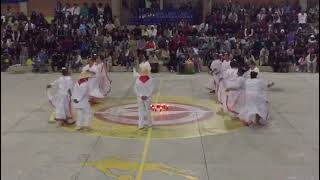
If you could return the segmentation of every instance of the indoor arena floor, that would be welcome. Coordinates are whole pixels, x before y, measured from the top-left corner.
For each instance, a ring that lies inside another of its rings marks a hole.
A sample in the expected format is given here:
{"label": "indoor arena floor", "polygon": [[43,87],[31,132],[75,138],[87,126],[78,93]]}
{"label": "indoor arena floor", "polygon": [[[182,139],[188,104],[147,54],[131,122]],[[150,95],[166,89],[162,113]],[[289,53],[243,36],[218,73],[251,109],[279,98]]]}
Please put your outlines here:
{"label": "indoor arena floor", "polygon": [[[221,107],[205,87],[210,75],[206,73],[191,75],[179,75],[168,73],[162,73],[153,75],[156,86],[153,98],[153,103],[165,103],[169,105],[168,111],[153,114],[155,124],[152,128],[138,131],[136,124],[136,102],[132,87],[132,73],[110,73],[112,80],[112,90],[108,98],[93,108],[95,115],[93,122],[93,131],[88,133],[77,132],[72,128],[59,128],[53,123],[49,123],[53,110],[48,101],[45,86],[61,75],[57,73],[52,74],[15,74],[1,73],[1,177],[5,180],[141,180],[319,180],[319,74],[295,73],[284,74],[266,73],[261,73],[260,77],[269,82],[273,81],[276,85],[269,90],[268,94],[271,104],[270,108],[271,120],[268,126],[262,128],[254,127],[244,127],[236,120],[223,113],[219,112]],[[99,111],[102,116],[98,117]]]}

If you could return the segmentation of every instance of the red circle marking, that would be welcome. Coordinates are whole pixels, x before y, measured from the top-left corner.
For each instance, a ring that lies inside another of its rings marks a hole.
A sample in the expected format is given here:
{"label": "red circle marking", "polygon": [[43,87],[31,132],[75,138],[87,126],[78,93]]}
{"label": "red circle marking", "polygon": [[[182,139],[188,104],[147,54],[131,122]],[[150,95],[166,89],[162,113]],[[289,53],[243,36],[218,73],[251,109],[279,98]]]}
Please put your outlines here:
{"label": "red circle marking", "polygon": [[[213,115],[213,111],[209,109],[203,107],[191,105],[175,103],[165,103],[169,105],[169,109],[165,111],[161,112],[151,112],[153,115],[153,125],[174,125],[190,123],[203,120]],[[121,124],[132,125],[138,125],[138,109],[137,104],[128,104],[124,105],[114,106],[102,109],[95,113],[95,116],[100,120]]]}

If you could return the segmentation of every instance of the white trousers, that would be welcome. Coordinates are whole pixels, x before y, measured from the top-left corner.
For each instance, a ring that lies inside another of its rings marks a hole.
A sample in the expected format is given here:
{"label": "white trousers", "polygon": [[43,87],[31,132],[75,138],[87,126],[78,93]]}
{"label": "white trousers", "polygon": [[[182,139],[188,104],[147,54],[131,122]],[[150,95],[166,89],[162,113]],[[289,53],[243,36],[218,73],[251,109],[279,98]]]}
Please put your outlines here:
{"label": "white trousers", "polygon": [[313,62],[307,62],[307,71],[310,72],[315,73],[316,71],[317,65],[316,61],[311,61]]}
{"label": "white trousers", "polygon": [[207,88],[211,90],[215,90],[216,88],[215,84],[215,80],[213,76],[212,75],[209,79],[207,86]]}
{"label": "white trousers", "polygon": [[79,127],[90,127],[92,119],[92,114],[90,108],[77,108],[76,110],[77,114],[77,118],[76,125]]}
{"label": "white trousers", "polygon": [[151,119],[151,111],[150,113],[151,100],[147,100],[143,101],[144,100],[138,100],[138,106],[139,116],[139,120],[138,124],[139,128],[143,128],[147,123],[147,125],[151,125],[152,124]]}
{"label": "white trousers", "polygon": [[57,95],[54,101],[55,105],[55,119],[58,120],[64,120],[68,118],[71,118],[72,116],[71,112],[71,108],[69,104],[69,96],[67,95],[59,95],[58,97]]}

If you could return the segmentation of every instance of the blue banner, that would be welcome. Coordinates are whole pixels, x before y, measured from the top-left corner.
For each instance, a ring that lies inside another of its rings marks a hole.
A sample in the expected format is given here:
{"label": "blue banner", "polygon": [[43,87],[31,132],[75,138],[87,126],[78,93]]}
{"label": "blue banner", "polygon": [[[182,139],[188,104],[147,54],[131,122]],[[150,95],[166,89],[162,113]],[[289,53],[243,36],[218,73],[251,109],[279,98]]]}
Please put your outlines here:
{"label": "blue banner", "polygon": [[1,0],[1,3],[9,3],[14,4],[17,3],[26,2],[29,0]]}
{"label": "blue banner", "polygon": [[144,9],[140,9],[138,17],[133,18],[129,20],[129,24],[134,25],[150,25],[155,24],[153,25],[164,23],[177,23],[181,21],[183,19],[189,22],[192,22],[193,16],[193,15],[192,11],[180,10],[162,10]]}

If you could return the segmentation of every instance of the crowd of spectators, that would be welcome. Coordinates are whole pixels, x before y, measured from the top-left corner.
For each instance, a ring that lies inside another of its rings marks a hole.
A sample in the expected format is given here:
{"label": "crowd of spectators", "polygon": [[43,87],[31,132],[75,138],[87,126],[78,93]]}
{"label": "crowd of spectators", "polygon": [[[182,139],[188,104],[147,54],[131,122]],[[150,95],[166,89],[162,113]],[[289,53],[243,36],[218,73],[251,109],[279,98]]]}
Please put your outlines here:
{"label": "crowd of spectators", "polygon": [[253,61],[260,65],[272,66],[275,72],[288,72],[291,66],[298,71],[316,72],[319,65],[318,59],[319,51],[319,19],[319,6],[309,9],[305,12],[297,5],[286,4],[282,5],[263,5],[259,6],[247,5],[242,5],[236,2],[221,4],[214,4],[212,11],[205,17],[205,22],[199,25],[192,25],[182,19],[180,23],[172,24],[161,24],[154,26],[132,26],[120,25],[119,17],[113,16],[109,4],[89,4],[85,3],[81,6],[74,4],[62,4],[58,1],[53,20],[49,23],[41,13],[34,12],[28,17],[22,13],[16,14],[2,14],[1,19],[1,66],[16,64],[28,64],[32,60],[35,70],[46,71],[45,66],[50,64],[53,71],[61,70],[62,67],[67,67],[77,71],[83,64],[85,60],[94,54],[98,54],[103,57],[105,62],[113,66],[125,66],[128,70],[132,70],[133,66],[139,62],[147,59],[153,64],[163,64],[171,71],[180,71],[184,64],[191,61],[195,64],[196,70],[200,72],[203,65],[209,65],[215,53],[224,54],[226,58],[235,59],[241,63]]}
{"label": "crowd of spectators", "polygon": [[242,5],[235,3],[230,3],[222,5],[216,3],[213,10],[206,18],[206,29],[209,34],[216,35],[220,35],[220,44],[224,45],[227,52],[235,50],[238,57],[246,59],[246,57],[251,58],[260,65],[271,65],[274,71],[281,71],[288,72],[290,66],[297,66],[296,70],[298,71],[300,66],[299,59],[305,56],[307,57],[309,66],[316,67],[316,63],[319,50],[318,42],[319,38],[318,34],[319,28],[319,7],[310,8],[307,12],[302,10],[299,5],[286,3],[280,6],[271,4],[262,6]]}

